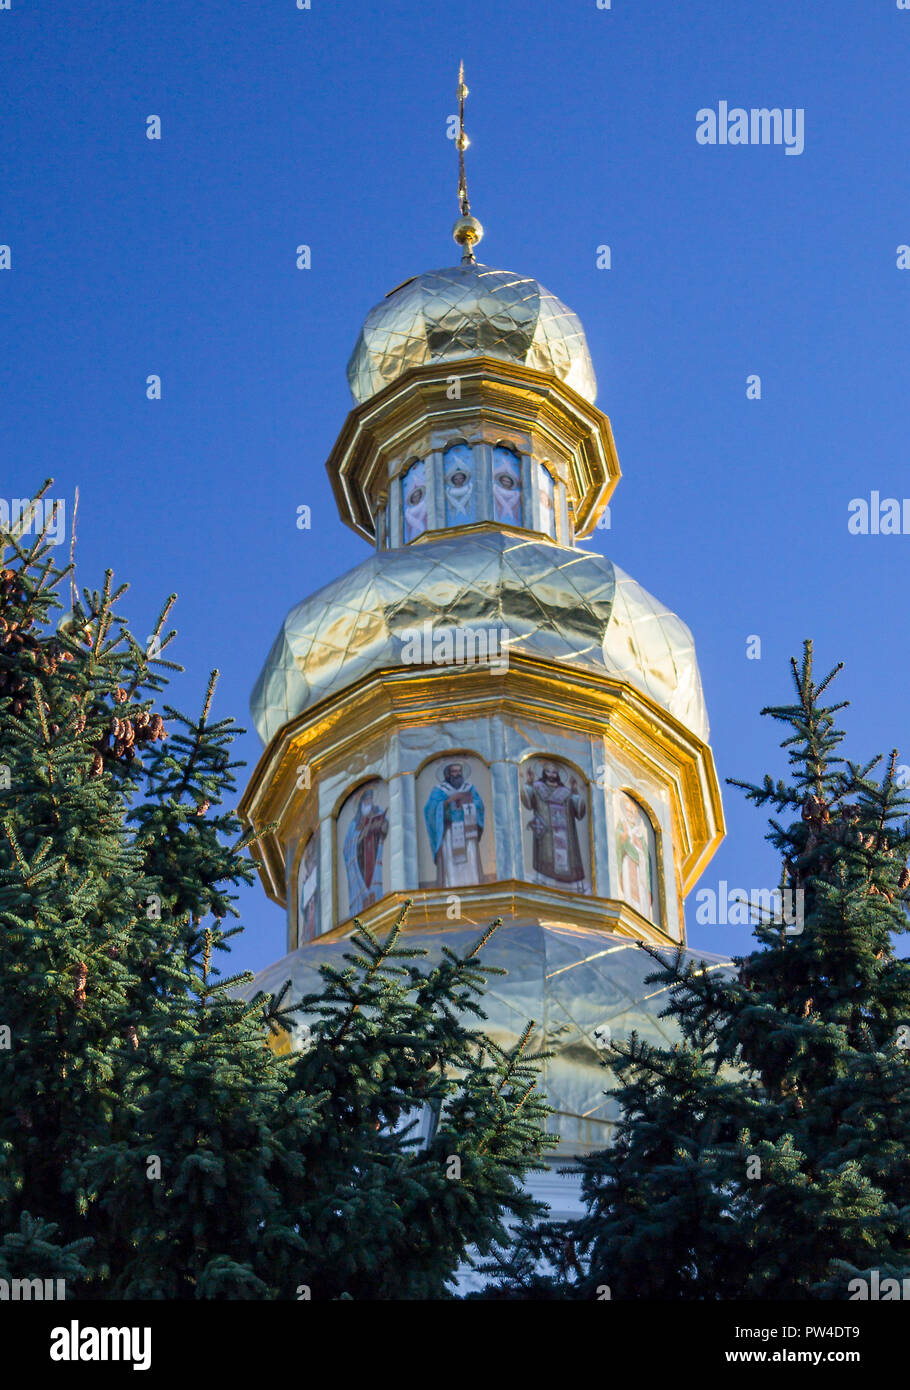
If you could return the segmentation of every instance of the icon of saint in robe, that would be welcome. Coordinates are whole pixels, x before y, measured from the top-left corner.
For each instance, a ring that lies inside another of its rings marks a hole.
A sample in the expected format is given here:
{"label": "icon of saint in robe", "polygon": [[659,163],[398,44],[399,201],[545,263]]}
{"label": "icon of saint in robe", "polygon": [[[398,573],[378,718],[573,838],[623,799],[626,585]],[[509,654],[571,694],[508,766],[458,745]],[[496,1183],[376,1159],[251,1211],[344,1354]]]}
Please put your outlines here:
{"label": "icon of saint in robe", "polygon": [[303,853],[299,873],[299,922],[298,941],[302,943],[312,939],[318,932],[318,870],[317,841],[315,836],[311,836]]}
{"label": "icon of saint in robe", "polygon": [[618,819],[616,833],[616,848],[622,897],[650,920],[656,920],[654,901],[654,865],[652,856],[650,826],[644,812],[629,794],[620,791],[617,796]]}
{"label": "icon of saint in robe", "polygon": [[493,479],[494,511],[495,521],[521,526],[522,518],[521,459],[510,450],[497,445],[493,451]]}
{"label": "icon of saint in robe", "polygon": [[479,884],[483,880],[479,846],[484,824],[484,804],[475,786],[468,780],[469,766],[462,761],[454,760],[443,767],[439,783],[431,792],[424,807],[424,815],[432,852],[437,868],[437,885],[441,887]]}
{"label": "icon of saint in robe", "polygon": [[532,838],[532,866],[537,882],[546,885],[572,889],[583,894],[589,891],[576,823],[585,817],[587,809],[585,798],[579,793],[576,779],[571,776],[568,787],[563,780],[559,767],[554,763],[544,763],[537,778],[529,765],[526,774],[526,783],[520,790],[522,805],[533,813],[529,825]]}
{"label": "icon of saint in robe", "polygon": [[375,904],[382,895],[382,855],[384,841],[388,833],[388,812],[376,802],[374,789],[371,785],[360,794],[356,810],[345,835],[342,851],[348,886],[348,909],[351,916],[359,915],[364,909]]}
{"label": "icon of saint in robe", "polygon": [[427,488],[425,462],[419,461],[409,468],[402,478],[402,493],[405,542],[409,542],[425,532],[427,528]]}

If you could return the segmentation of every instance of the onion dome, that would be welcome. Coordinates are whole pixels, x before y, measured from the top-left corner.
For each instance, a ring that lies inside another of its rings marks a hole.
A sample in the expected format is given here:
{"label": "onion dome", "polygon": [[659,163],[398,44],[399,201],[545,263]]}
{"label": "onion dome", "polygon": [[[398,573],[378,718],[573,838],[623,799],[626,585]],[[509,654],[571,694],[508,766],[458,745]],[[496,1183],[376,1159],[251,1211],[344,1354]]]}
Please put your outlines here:
{"label": "onion dome", "polygon": [[619,678],[648,696],[701,739],[708,739],[708,720],[692,634],[685,623],[612,562],[598,554],[520,538],[493,530],[468,536],[441,537],[420,545],[374,555],[295,606],[287,615],[255,687],[251,703],[257,729],[266,744],[288,721],[375,671],[401,668],[404,635],[427,621],[435,626],[500,624],[510,632],[510,653]]}
{"label": "onion dome", "polygon": [[583,327],[578,317],[535,279],[470,261],[413,277],[394,290],[369,312],[346,370],[354,400],[361,405],[413,367],[486,356],[519,363],[556,376],[592,403],[597,395],[596,378]]}

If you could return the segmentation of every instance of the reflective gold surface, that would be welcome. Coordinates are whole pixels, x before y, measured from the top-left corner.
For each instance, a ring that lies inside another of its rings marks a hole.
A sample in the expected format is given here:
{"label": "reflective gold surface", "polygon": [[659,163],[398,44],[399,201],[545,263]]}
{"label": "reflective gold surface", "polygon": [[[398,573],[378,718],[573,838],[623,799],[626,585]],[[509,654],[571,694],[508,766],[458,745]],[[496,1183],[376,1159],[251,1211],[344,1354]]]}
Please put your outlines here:
{"label": "reflective gold surface", "polygon": [[[667,994],[644,980],[656,967],[651,958],[633,942],[606,932],[594,933],[565,922],[516,920],[500,927],[483,953],[483,960],[508,972],[504,977],[491,977],[483,1005],[488,1021],[476,1024],[503,1046],[512,1046],[531,1019],[536,1023],[531,1043],[532,1051],[552,1050],[554,1056],[543,1063],[543,1087],[555,1112],[548,1127],[562,1137],[556,1154],[567,1157],[605,1143],[617,1110],[604,1093],[615,1082],[611,1071],[603,1067],[605,1028],[617,1039],[623,1039],[634,1029],[645,1039],[656,1042],[675,1039],[671,1024],[658,1016],[667,1003]],[[350,941],[312,942],[265,969],[243,991],[247,998],[259,989],[274,993],[291,978],[293,999],[320,988],[319,965],[340,965]],[[422,971],[440,958],[443,944],[461,953],[476,941],[483,923],[407,933],[406,946],[425,949],[429,955],[417,964]],[[721,956],[690,953],[713,970],[726,964]]]}
{"label": "reflective gold surface", "polygon": [[395,492],[392,481],[416,459],[461,440],[495,447],[502,441],[554,473],[566,487],[571,519],[570,532],[576,540],[592,532],[622,473],[608,416],[551,371],[539,370],[525,363],[486,355],[463,360],[455,373],[449,362],[418,364],[350,412],[326,463],[342,519],[366,539],[375,540],[377,512]]}
{"label": "reflective gold surface", "polygon": [[573,312],[534,279],[472,262],[412,277],[369,312],[346,370],[354,400],[362,404],[412,367],[485,355],[519,363],[555,375],[592,403],[596,395],[596,378],[581,322]]}
{"label": "reflective gold surface", "polygon": [[[518,537],[493,528],[437,538],[399,550],[376,554],[290,610],[254,689],[251,704],[257,728],[265,743],[303,711],[377,670],[400,666],[405,631],[429,622],[435,627],[490,625],[508,629],[510,656],[526,655],[611,676],[628,683],[659,704],[702,740],[708,739],[708,722],[692,634],[682,621],[609,560],[597,554]],[[401,668],[417,676],[420,667]],[[434,668],[444,680],[447,668]]]}
{"label": "reflective gold surface", "polygon": [[[509,738],[508,727],[521,731],[523,752],[534,746],[550,749],[563,738],[577,746],[577,734],[589,740],[587,761],[636,768],[667,795],[675,897],[681,902],[714,854],[724,834],[723,805],[709,746],[631,685],[590,671],[517,657],[505,677],[480,668],[439,669],[398,667],[371,675],[325,700],[280,729],[262,754],[239,807],[245,822],[260,829],[255,847],[265,890],[280,904],[286,901],[286,854],[311,806],[311,793],[299,789],[300,766],[311,769],[313,787],[336,790],[375,769],[375,749],[393,761],[381,775],[393,775],[400,741],[438,729],[463,747],[484,747],[475,733],[486,726],[490,741]],[[573,895],[572,920],[587,920],[588,900]],[[603,926],[609,915],[602,900],[596,906]],[[511,823],[511,813],[501,805],[502,828]],[[400,888],[417,885],[413,875],[399,879]],[[474,721],[475,735],[467,737],[465,720]],[[436,904],[436,921],[445,916],[445,904]],[[322,811],[329,815],[334,804],[329,794]]]}

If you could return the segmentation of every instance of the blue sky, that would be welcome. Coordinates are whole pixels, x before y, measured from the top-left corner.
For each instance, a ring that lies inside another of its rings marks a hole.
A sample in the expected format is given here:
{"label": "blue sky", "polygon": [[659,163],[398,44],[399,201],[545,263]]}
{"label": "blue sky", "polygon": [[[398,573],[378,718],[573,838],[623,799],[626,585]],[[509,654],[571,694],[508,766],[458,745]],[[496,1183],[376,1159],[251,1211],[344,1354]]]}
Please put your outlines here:
{"label": "blue sky", "polygon": [[[79,576],[94,583],[108,565],[132,585],[126,608],[143,634],[169,591],[179,591],[176,704],[196,705],[211,667],[223,669],[216,710],[247,723],[248,694],[286,609],[367,555],[366,546],[338,520],[323,463],[351,405],[344,369],[367,309],[408,275],[454,262],[455,153],[446,133],[460,57],[467,64],[470,198],[486,229],[482,260],[535,276],[582,316],[624,473],[614,498],[612,529],[592,541],[691,624],[699,648],[719,775],[750,777],[781,768],[776,728],[757,711],[788,696],[787,660],[811,634],[820,665],[842,660],[851,753],[902,747],[910,764],[905,586],[910,537],[848,534],[850,499],[910,494],[907,464],[910,272],[897,269],[897,247],[910,241],[906,130],[910,16],[892,0],[693,0],[616,0],[607,12],[590,0],[347,3],[241,0],[14,0],[0,15],[0,243],[12,247],[12,270],[0,273],[3,346],[0,409],[0,495],[18,497],[52,474],[57,496],[80,489]],[[806,150],[696,143],[696,111],[728,105],[804,109]],[[727,788],[728,839],[702,881],[756,888],[777,878],[762,819]],[[260,968],[283,951],[283,916],[256,887],[245,894],[240,964]],[[690,942],[712,952],[745,948],[748,931],[694,925],[690,898]],[[312,246],[312,269],[295,269],[297,244]],[[148,374],[162,376],[162,400],[145,399]],[[298,505],[312,507],[311,531],[295,528]],[[240,749],[251,765],[260,749],[251,730]],[[611,245],[612,269],[596,269],[596,248]],[[749,635],[762,637],[762,660],[745,658]],[[148,115],[161,116],[162,140],[146,139]],[[747,400],[748,375],[761,376],[762,400]]]}

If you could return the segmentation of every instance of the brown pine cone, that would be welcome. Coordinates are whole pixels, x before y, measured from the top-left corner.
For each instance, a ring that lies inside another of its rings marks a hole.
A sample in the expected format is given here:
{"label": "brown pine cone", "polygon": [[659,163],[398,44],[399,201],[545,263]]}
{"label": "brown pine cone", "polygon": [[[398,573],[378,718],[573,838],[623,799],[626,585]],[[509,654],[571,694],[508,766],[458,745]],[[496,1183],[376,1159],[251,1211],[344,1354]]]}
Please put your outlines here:
{"label": "brown pine cone", "polygon": [[827,823],[831,817],[827,806],[821,798],[807,796],[802,808],[802,819],[809,822]]}
{"label": "brown pine cone", "polygon": [[96,752],[93,759],[91,771],[91,775],[94,777],[98,777],[102,774],[104,765],[103,763],[103,759],[100,753]]}
{"label": "brown pine cone", "polygon": [[88,971],[85,963],[80,963],[76,968],[74,994],[74,1004],[76,1009],[80,1009],[85,1006],[86,998],[86,987]]}

